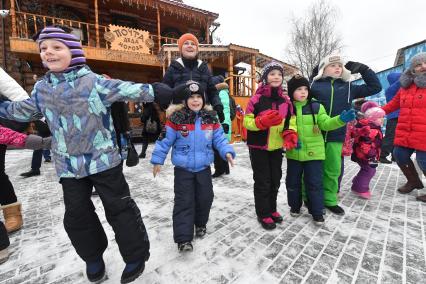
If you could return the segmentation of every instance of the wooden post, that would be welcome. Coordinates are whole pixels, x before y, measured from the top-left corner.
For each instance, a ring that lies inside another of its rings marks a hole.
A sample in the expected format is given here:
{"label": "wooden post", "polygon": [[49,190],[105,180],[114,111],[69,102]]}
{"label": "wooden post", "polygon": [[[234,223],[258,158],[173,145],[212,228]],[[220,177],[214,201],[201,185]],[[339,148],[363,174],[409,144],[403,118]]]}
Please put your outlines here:
{"label": "wooden post", "polygon": [[167,51],[167,63],[169,67],[171,63],[171,51]]}
{"label": "wooden post", "polygon": [[228,71],[230,79],[229,82],[229,92],[231,96],[235,96],[234,91],[234,84],[233,67],[233,51],[231,50],[229,51],[228,60]]}
{"label": "wooden post", "polygon": [[251,92],[250,96],[253,96],[256,90],[255,91],[256,77],[256,55],[252,55],[251,60],[251,68],[252,72],[251,77]]}
{"label": "wooden post", "polygon": [[209,28],[210,24],[210,21],[207,21],[206,28],[206,32],[205,30],[206,36],[206,44],[210,44],[210,32]]}
{"label": "wooden post", "polygon": [[10,0],[10,9],[11,19],[12,33],[12,37],[17,37],[16,22],[15,2],[15,1],[16,0]]}
{"label": "wooden post", "polygon": [[98,0],[94,0],[95,12],[95,21],[96,37],[96,47],[99,48],[100,46],[99,29],[99,25],[98,8]]}
{"label": "wooden post", "polygon": [[158,52],[160,51],[161,47],[161,32],[160,15],[160,10],[158,6],[157,8],[157,29],[158,45]]}

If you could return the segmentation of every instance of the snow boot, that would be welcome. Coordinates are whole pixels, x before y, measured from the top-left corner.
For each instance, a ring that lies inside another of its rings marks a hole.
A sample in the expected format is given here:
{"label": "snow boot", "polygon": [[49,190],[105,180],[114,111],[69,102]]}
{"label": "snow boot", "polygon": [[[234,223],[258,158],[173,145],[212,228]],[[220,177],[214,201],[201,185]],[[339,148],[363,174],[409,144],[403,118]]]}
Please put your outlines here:
{"label": "snow boot", "polygon": [[301,209],[295,209],[291,208],[290,211],[290,215],[293,217],[297,217],[301,215],[300,210]]}
{"label": "snow boot", "polygon": [[270,215],[272,215],[271,217],[275,223],[282,223],[283,219],[283,218],[280,214],[279,212],[274,212]]}
{"label": "snow boot", "polygon": [[36,169],[31,169],[30,171],[23,173],[22,173],[19,175],[25,178],[28,178],[33,176],[37,176],[40,175],[40,171],[39,169],[35,170]]}
{"label": "snow boot", "polygon": [[184,242],[178,243],[178,248],[179,252],[193,251],[193,246],[191,242],[189,240],[188,242]]}
{"label": "snow boot", "polygon": [[14,203],[2,206],[4,218],[5,220],[4,224],[6,229],[8,233],[11,233],[20,229],[21,229],[22,225],[23,225],[23,221],[21,213],[21,204],[20,202],[16,202]]}
{"label": "snow boot", "polygon": [[258,220],[261,224],[263,228],[267,230],[271,230],[276,228],[276,225],[274,221],[271,217],[268,217],[264,218],[258,217]]}
{"label": "snow boot", "polygon": [[195,233],[196,237],[197,237],[201,238],[206,235],[206,226],[195,226]]}
{"label": "snow boot", "polygon": [[145,267],[145,259],[131,263],[127,263],[123,271],[121,278],[121,283],[128,283],[132,282],[138,278],[143,272]]}
{"label": "snow boot", "polygon": [[317,216],[313,216],[314,223],[315,225],[319,225],[319,226],[324,224],[325,221],[323,215],[319,215]]}
{"label": "snow boot", "polygon": [[344,215],[345,213],[344,209],[338,205],[334,205],[336,206],[324,206],[328,209],[333,213],[337,215]]}
{"label": "snow boot", "polygon": [[101,258],[97,260],[92,262],[86,262],[86,271],[87,277],[90,282],[97,282],[101,280],[105,275],[105,264],[103,258]]}
{"label": "snow boot", "polygon": [[404,165],[398,164],[399,168],[400,168],[407,180],[406,184],[398,188],[398,191],[403,194],[406,194],[411,192],[415,189],[422,189],[423,185],[421,180],[418,174],[414,164],[413,161],[409,160],[411,161],[408,164]]}

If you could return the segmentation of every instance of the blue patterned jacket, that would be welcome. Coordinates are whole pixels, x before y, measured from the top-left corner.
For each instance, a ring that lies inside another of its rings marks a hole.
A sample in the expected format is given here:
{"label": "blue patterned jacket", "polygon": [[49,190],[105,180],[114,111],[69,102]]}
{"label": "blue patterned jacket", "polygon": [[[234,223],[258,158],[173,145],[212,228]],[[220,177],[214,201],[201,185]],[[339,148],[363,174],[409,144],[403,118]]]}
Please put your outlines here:
{"label": "blue patterned jacket", "polygon": [[173,165],[191,172],[198,172],[210,166],[214,159],[213,147],[217,149],[222,159],[226,160],[226,154],[231,153],[235,158],[235,152],[231,145],[230,146],[216,115],[216,112],[204,109],[196,113],[184,107],[174,112],[166,123],[166,129],[165,136],[160,138],[156,143],[155,148],[152,154],[151,163],[163,165],[170,148],[173,147],[171,160]]}
{"label": "blue patterned jacket", "polygon": [[30,99],[18,102],[6,102],[0,103],[0,116],[19,121],[30,121],[33,115],[38,112],[42,112],[46,119],[52,134],[52,152],[57,174],[60,178],[81,178],[113,168],[121,163],[121,159],[116,141],[116,136],[111,115],[111,104],[116,101],[154,102],[154,92],[151,84],[141,84],[112,79],[107,79],[91,71],[89,67],[85,66],[66,73],[58,73],[48,72],[42,80],[36,82]]}

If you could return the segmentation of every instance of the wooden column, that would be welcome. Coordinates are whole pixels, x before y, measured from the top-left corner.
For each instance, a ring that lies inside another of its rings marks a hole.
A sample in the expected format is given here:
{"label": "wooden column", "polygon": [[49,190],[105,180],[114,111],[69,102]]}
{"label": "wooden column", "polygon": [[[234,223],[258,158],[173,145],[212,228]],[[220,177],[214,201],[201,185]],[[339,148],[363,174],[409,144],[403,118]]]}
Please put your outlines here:
{"label": "wooden column", "polygon": [[229,91],[230,95],[234,96],[234,85],[233,68],[233,51],[231,50],[229,51],[228,60],[228,75],[230,78],[228,85],[229,85]]}
{"label": "wooden column", "polygon": [[210,21],[207,21],[206,28],[206,32],[205,30],[206,36],[206,44],[210,44],[210,33],[209,29],[210,25]]}
{"label": "wooden column", "polygon": [[96,38],[96,47],[100,48],[99,28],[99,24],[98,7],[98,0],[94,0],[95,12],[95,22]]}
{"label": "wooden column", "polygon": [[161,47],[161,32],[160,15],[160,10],[158,6],[157,8],[157,29],[158,45],[158,51],[160,51]]}
{"label": "wooden column", "polygon": [[15,1],[16,0],[10,0],[10,7],[11,21],[12,33],[12,37],[17,37],[16,22],[15,2]]}
{"label": "wooden column", "polygon": [[250,96],[253,96],[256,90],[255,91],[256,77],[256,55],[252,55],[251,60],[251,68],[252,72],[251,77],[251,92]]}

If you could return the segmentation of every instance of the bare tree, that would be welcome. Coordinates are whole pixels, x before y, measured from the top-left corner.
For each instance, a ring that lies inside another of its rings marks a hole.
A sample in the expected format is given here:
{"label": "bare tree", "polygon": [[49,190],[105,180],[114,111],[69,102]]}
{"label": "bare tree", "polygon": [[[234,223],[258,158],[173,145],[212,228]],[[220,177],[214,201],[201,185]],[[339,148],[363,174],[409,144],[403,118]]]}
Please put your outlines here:
{"label": "bare tree", "polygon": [[318,65],[321,59],[333,52],[342,48],[342,38],[336,32],[336,28],[337,9],[325,0],[319,0],[308,8],[304,17],[298,17],[292,16],[291,21],[291,43],[286,47],[287,56],[287,60],[294,65],[298,67],[304,76],[310,77],[314,67]]}

